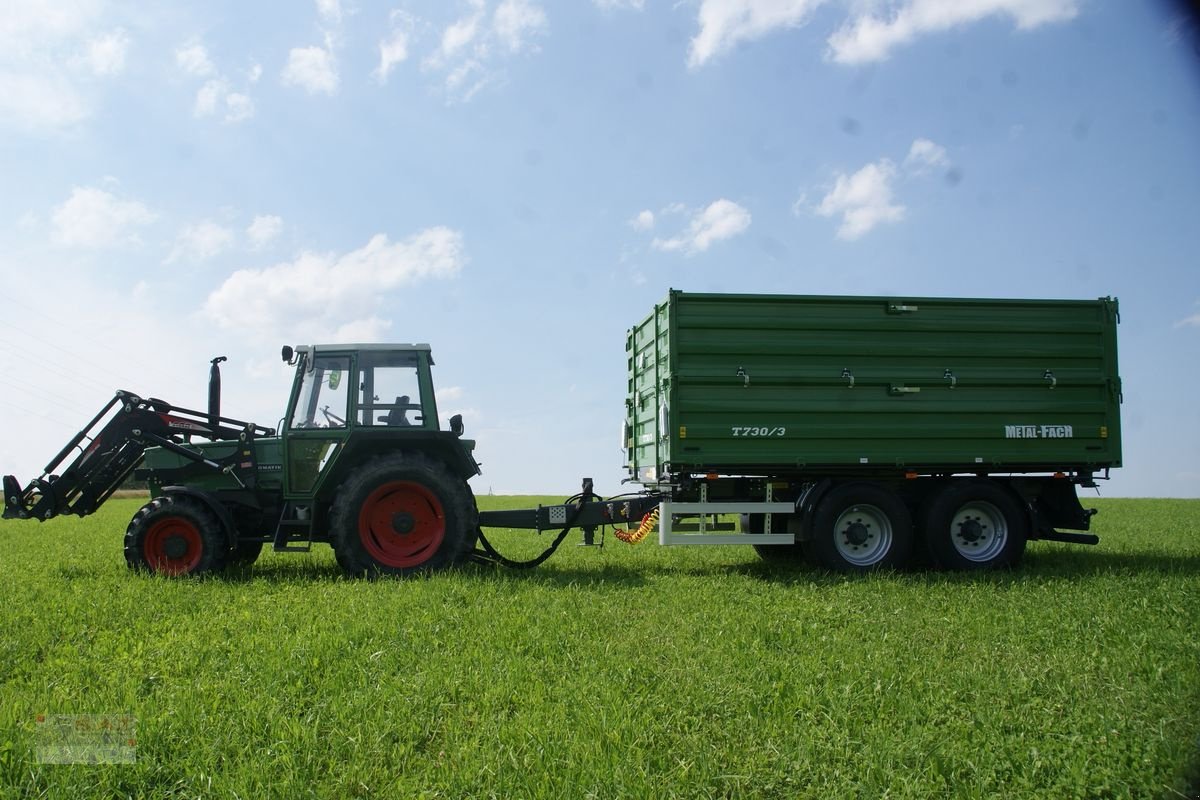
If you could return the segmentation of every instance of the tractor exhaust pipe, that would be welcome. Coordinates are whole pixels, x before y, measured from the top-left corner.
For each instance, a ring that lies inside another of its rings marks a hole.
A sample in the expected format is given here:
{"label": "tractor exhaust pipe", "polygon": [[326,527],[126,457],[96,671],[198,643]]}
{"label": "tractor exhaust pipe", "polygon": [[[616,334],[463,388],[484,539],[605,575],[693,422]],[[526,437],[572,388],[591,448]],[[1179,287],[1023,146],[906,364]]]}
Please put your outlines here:
{"label": "tractor exhaust pipe", "polygon": [[208,400],[208,420],[211,429],[215,432],[219,426],[220,422],[221,390],[221,378],[219,364],[227,360],[225,356],[212,358],[210,370]]}

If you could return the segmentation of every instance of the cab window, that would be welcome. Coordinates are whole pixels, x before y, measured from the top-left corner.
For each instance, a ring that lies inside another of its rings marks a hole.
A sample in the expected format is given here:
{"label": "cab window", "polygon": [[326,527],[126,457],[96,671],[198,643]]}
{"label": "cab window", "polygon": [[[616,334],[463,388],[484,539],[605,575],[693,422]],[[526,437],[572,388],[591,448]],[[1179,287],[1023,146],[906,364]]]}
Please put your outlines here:
{"label": "cab window", "polygon": [[290,423],[291,429],[328,428],[341,428],[346,426],[349,395],[348,387],[351,359],[347,356],[317,356],[312,363],[312,367],[303,373],[301,386]]}
{"label": "cab window", "polygon": [[410,352],[360,353],[360,380],[358,404],[358,424],[366,426],[409,427],[424,425],[422,402],[418,377],[418,354]]}

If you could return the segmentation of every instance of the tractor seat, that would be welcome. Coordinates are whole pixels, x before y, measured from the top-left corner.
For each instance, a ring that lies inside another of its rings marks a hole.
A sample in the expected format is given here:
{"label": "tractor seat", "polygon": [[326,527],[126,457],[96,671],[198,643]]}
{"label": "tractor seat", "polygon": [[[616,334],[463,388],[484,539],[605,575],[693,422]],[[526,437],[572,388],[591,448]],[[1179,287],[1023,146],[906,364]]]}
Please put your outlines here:
{"label": "tractor seat", "polygon": [[395,402],[396,407],[391,409],[384,415],[379,420],[388,426],[411,426],[412,423],[406,417],[406,407],[409,403],[409,396],[398,396]]}

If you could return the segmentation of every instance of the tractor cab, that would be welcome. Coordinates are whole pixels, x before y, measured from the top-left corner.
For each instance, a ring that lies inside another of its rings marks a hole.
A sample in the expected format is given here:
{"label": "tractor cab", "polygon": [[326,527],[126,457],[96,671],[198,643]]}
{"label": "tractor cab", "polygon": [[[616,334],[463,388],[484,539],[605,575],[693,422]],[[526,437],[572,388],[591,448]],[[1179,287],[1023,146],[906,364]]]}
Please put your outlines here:
{"label": "tractor cab", "polygon": [[346,344],[283,347],[283,360],[297,367],[282,430],[285,470],[284,496],[296,499],[313,497],[326,483],[326,476],[339,474],[338,464],[350,450],[355,452],[354,460],[401,446],[432,447],[443,452],[443,457],[456,465],[456,472],[474,475],[478,469],[471,455],[474,443],[460,438],[463,431],[460,415],[451,418],[449,431],[441,431],[431,373],[433,362],[429,344]]}
{"label": "tractor cab", "polygon": [[437,408],[429,371],[433,363],[428,344],[379,345],[353,345],[285,347],[283,353],[285,361],[297,366],[285,429],[290,430],[396,427],[416,427],[428,430],[438,430]]}

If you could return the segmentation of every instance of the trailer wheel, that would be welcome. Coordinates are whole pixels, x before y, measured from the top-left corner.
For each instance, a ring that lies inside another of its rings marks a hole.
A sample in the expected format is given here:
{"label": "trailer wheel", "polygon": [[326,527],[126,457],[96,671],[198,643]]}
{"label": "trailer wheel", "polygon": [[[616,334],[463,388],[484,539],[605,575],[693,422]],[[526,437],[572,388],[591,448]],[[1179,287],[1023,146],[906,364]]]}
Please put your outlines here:
{"label": "trailer wheel", "polygon": [[[795,564],[803,561],[805,556],[802,546],[798,541],[792,544],[772,545],[751,545],[761,559],[769,563],[778,564]],[[761,534],[765,532],[765,514],[741,514],[741,526],[743,532],[753,534]],[[788,515],[775,513],[772,517],[772,532],[778,532],[780,528],[786,529]]]}
{"label": "trailer wheel", "polygon": [[912,530],[911,517],[903,501],[891,490],[881,485],[869,483],[849,483],[835,487],[818,504],[814,515],[812,536],[805,544],[806,550],[820,566],[833,570],[847,572],[865,572],[879,569],[903,567],[908,561],[912,551]]}
{"label": "trailer wheel", "polygon": [[381,574],[402,575],[444,568],[464,559],[473,548],[478,525],[478,518],[473,495],[466,483],[452,475],[444,464],[418,453],[401,453],[377,457],[361,466],[347,478],[340,488],[331,513],[331,541],[338,562],[349,574],[374,576]]}
{"label": "trailer wheel", "polygon": [[1028,518],[1015,498],[1000,485],[989,481],[960,481],[950,483],[931,499],[923,514],[923,526],[926,549],[935,563],[944,568],[967,570],[984,570],[1011,566],[1019,562],[1024,552],[1029,530]]}
{"label": "trailer wheel", "polygon": [[187,497],[161,496],[144,505],[132,518],[125,535],[124,552],[129,568],[171,576],[194,575],[219,572],[226,567],[229,552],[225,535],[219,521],[209,508]]}

